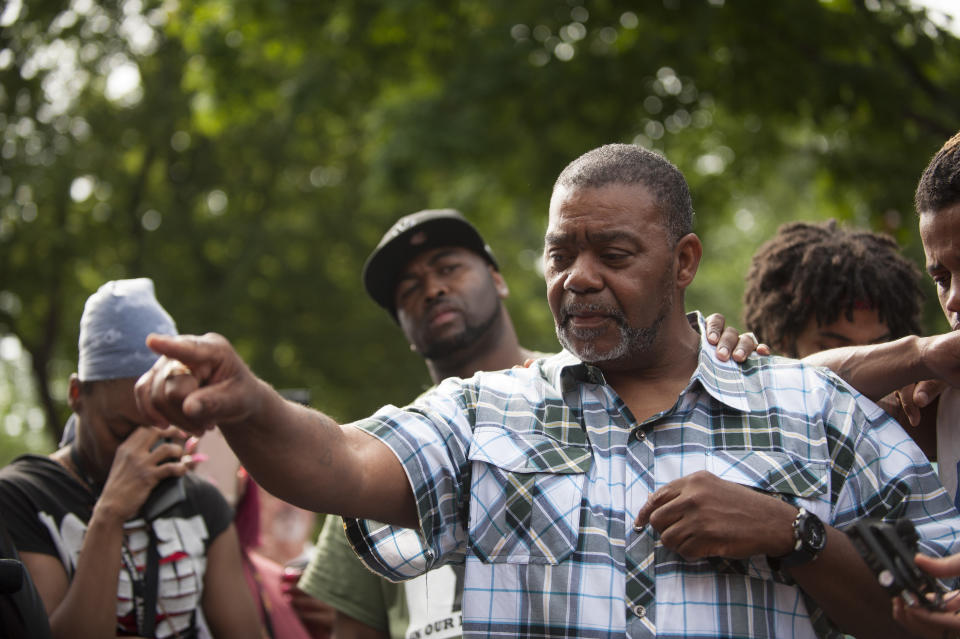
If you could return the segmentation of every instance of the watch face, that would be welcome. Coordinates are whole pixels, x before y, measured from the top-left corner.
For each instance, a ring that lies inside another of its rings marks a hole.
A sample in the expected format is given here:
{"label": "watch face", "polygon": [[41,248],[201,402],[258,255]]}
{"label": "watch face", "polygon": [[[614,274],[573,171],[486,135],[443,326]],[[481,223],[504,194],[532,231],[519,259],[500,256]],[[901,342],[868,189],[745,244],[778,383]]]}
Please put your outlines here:
{"label": "watch face", "polygon": [[802,537],[804,544],[810,549],[816,552],[822,550],[826,542],[826,531],[822,522],[815,516],[811,514],[804,518],[803,524]]}

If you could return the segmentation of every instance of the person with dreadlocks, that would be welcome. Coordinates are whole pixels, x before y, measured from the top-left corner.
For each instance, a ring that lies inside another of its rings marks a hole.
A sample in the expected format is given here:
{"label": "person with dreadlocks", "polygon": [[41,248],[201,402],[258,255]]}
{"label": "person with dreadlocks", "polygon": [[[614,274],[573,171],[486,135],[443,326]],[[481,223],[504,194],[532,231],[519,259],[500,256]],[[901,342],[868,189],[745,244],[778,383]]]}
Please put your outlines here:
{"label": "person with dreadlocks", "polygon": [[[904,285],[911,271],[897,254],[896,267],[887,274],[875,268],[891,256],[892,239],[863,232],[859,240],[841,239],[834,224],[816,225],[798,223],[786,225],[756,253],[748,278],[745,318],[749,330],[784,354],[803,357],[805,362],[830,368],[872,400],[893,392],[912,423],[921,422],[919,409],[926,407],[935,417],[936,457],[941,480],[956,505],[960,503],[960,312],[960,132],[948,140],[930,162],[919,180],[915,200],[927,271],[935,283],[940,303],[952,332],[926,337],[910,335],[881,344],[869,344],[867,329],[860,333],[867,345],[853,345],[810,353],[803,327],[817,333],[834,333],[827,339],[811,342],[814,349],[838,345],[836,328],[857,323],[877,329],[885,323],[891,338],[896,338],[902,322],[914,322],[904,333],[916,333],[916,292]],[[960,639],[960,591],[945,595],[942,610],[933,611],[918,605],[908,605],[899,596],[893,600],[893,617],[918,637]],[[960,553],[938,559],[918,553],[915,563],[935,578],[960,576]]]}
{"label": "person with dreadlocks", "polygon": [[[834,219],[819,223],[795,222],[782,225],[774,236],[760,247],[754,255],[746,279],[744,298],[744,321],[749,331],[778,354],[830,367],[856,387],[857,381],[838,368],[829,356],[822,360],[818,354],[829,349],[882,343],[919,333],[922,298],[919,269],[902,255],[895,240],[888,235],[865,230],[840,227]],[[901,395],[892,391],[888,394],[867,394],[905,426],[916,426],[909,431],[928,457],[936,460],[935,429],[935,412],[929,409],[922,412],[911,403],[906,406]]]}
{"label": "person with dreadlocks", "polygon": [[921,307],[920,273],[916,266],[901,255],[896,241],[891,236],[858,229],[844,229],[832,220],[822,223],[793,222],[781,226],[775,236],[760,247],[753,257],[746,281],[744,320],[749,330],[780,354],[801,359],[816,352],[836,347],[878,343],[918,333]]}

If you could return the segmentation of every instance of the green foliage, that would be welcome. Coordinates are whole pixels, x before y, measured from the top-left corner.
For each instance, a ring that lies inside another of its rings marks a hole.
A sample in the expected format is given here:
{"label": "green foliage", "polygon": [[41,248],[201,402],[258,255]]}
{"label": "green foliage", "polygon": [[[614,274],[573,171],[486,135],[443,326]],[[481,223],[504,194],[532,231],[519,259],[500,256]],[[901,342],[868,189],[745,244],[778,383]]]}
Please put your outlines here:
{"label": "green foliage", "polygon": [[[495,249],[512,290],[511,310],[525,345],[546,351],[557,348],[537,266],[550,189],[559,170],[579,153],[608,141],[634,141],[663,151],[688,175],[707,252],[688,304],[738,320],[743,277],[753,249],[786,220],[835,218],[893,233],[918,261],[921,255],[910,201],[922,166],[960,122],[960,42],[902,2],[890,0],[779,3],[760,0],[643,3],[535,1],[259,2],[129,0],[119,3],[33,1],[5,4],[0,32],[0,336],[16,336],[30,354],[37,398],[52,442],[66,414],[61,383],[74,365],[78,321],[84,298],[106,279],[145,275],[156,280],[158,295],[185,333],[215,330],[231,338],[258,374],[280,387],[309,387],[314,402],[343,420],[364,416],[384,402],[403,403],[427,384],[426,370],[389,319],[361,290],[359,269],[384,230],[400,215],[428,207],[457,207],[474,220]],[[131,94],[116,93],[117,82],[139,73]],[[12,409],[0,400],[0,418]]]}

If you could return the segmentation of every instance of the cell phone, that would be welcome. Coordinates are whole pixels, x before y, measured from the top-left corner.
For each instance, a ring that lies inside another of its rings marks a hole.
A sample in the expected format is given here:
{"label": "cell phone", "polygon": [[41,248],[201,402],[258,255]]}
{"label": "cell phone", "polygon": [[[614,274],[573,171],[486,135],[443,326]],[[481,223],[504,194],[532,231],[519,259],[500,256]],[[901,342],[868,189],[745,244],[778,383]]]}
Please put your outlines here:
{"label": "cell phone", "polygon": [[865,519],[857,522],[847,532],[853,544],[877,577],[878,582],[888,593],[899,596],[910,605],[918,604],[932,610],[942,609],[945,587],[919,568],[914,560],[917,550],[918,535],[911,520],[902,519],[893,524],[876,519]]}
{"label": "cell phone", "polygon": [[[162,480],[155,486],[141,508],[141,513],[145,520],[150,521],[154,520],[178,503],[186,499],[183,477],[169,477]],[[151,451],[163,443],[172,441],[168,438],[162,438],[151,447]],[[160,464],[180,461],[176,458],[168,458],[161,461]]]}

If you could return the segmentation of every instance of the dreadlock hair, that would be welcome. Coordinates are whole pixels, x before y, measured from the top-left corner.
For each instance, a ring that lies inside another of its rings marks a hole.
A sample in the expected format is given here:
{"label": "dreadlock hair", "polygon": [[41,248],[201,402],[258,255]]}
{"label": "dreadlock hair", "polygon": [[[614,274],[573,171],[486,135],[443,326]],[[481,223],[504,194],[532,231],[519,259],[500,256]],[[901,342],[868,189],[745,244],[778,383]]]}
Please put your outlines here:
{"label": "dreadlock hair", "polygon": [[918,184],[915,196],[915,206],[918,213],[934,213],[960,202],[960,132],[947,141],[932,159],[923,173]]}
{"label": "dreadlock hair", "polygon": [[681,238],[692,231],[694,214],[691,196],[685,178],[678,168],[660,154],[636,145],[624,144],[608,144],[584,153],[565,167],[556,180],[554,190],[559,187],[576,188],[600,188],[609,184],[642,185],[655,197],[661,207],[661,215],[669,237],[675,243]]}
{"label": "dreadlock hair", "polygon": [[838,229],[835,219],[820,224],[797,222],[782,225],[774,236],[760,247],[754,255],[746,279],[747,284],[744,296],[744,321],[748,329],[778,352],[796,358],[796,339],[812,318],[821,326],[836,322],[842,314],[851,322],[855,308],[871,308],[878,312],[879,320],[887,325],[893,338],[918,333],[921,307],[920,271],[914,264],[903,257],[895,240],[888,235],[861,230]]}

